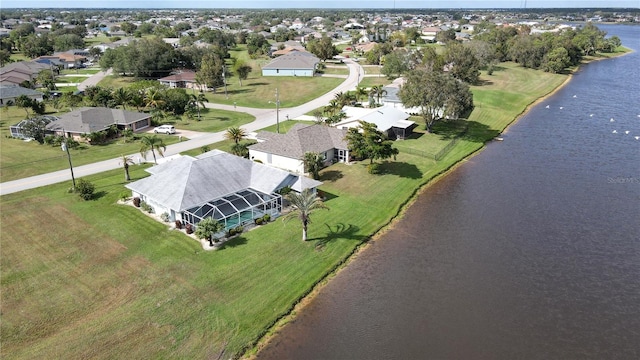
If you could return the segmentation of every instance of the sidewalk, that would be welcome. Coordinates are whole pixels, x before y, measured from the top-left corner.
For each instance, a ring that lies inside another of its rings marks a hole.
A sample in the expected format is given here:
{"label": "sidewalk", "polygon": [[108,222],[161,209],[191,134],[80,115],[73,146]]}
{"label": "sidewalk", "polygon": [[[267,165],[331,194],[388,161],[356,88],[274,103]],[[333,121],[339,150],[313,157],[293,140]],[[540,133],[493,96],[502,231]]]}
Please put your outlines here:
{"label": "sidewalk", "polygon": [[[363,79],[364,71],[360,65],[350,60],[345,60],[351,72],[345,81],[331,91],[309,102],[293,108],[280,108],[279,121],[286,121],[287,117],[291,119],[299,118],[312,111],[325,105],[334,98],[334,94],[354,89],[357,85],[358,79]],[[0,195],[8,194],[61,182],[71,180],[70,169],[65,169],[49,173],[11,181],[0,183]],[[260,109],[219,104],[205,103],[206,108],[221,109],[232,111],[246,112],[256,117],[255,121],[241,127],[249,132],[254,132],[260,129],[276,124],[276,109]],[[168,157],[188,150],[200,148],[200,147],[224,140],[224,131],[214,133],[200,133],[194,138],[167,146],[164,156]],[[115,158],[73,168],[75,179],[86,176],[122,167],[119,158]],[[105,72],[101,72],[82,82],[78,88],[84,85],[83,89],[89,86],[93,86],[105,76],[111,74],[111,69]],[[128,154],[138,160],[140,153]]]}

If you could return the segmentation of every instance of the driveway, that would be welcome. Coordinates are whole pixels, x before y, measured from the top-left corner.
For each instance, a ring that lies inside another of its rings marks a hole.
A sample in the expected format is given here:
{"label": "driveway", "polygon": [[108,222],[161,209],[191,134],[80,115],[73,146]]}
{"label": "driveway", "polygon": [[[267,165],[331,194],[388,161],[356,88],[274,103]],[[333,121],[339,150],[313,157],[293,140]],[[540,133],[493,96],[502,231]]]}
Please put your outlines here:
{"label": "driveway", "polygon": [[[287,116],[292,119],[301,117],[315,109],[327,105],[333,98],[336,93],[352,90],[358,85],[360,79],[364,78],[364,70],[359,64],[350,59],[343,60],[349,68],[350,72],[346,80],[333,90],[313,100],[299,106],[291,108],[280,108],[280,114],[279,119],[285,120]],[[0,195],[2,195],[71,180],[69,168],[58,171],[2,183],[0,183]],[[224,140],[224,131],[213,133],[200,133],[181,130],[179,135],[184,134],[189,140],[169,145],[164,153],[166,157]],[[277,118],[275,109],[259,109],[229,105],[204,103],[206,107],[235,111],[245,112],[255,116],[256,120],[241,127],[249,132],[254,132],[260,129],[276,124]],[[119,168],[121,167],[119,157],[73,168],[76,179],[77,178]],[[111,70],[96,74],[82,82],[83,89],[89,86],[94,86],[105,76],[111,74]],[[139,154],[128,154],[137,159]],[[153,131],[153,127],[146,131]],[[187,134],[192,135],[190,139]]]}
{"label": "driveway", "polygon": [[88,87],[95,86],[105,77],[112,74],[113,71],[110,67],[109,69],[105,71],[101,71],[97,73],[92,75],[83,81],[77,86],[78,90],[82,91],[86,89]]}

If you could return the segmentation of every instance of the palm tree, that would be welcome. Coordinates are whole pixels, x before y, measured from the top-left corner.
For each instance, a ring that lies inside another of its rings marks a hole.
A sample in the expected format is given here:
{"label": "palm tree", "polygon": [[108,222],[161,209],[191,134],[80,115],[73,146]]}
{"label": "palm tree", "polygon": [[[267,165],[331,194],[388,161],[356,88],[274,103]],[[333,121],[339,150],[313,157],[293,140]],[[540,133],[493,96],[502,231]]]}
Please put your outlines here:
{"label": "palm tree", "polygon": [[154,159],[154,163],[157,164],[157,160],[156,158],[155,151],[157,151],[160,155],[164,157],[163,152],[166,148],[166,146],[161,138],[156,135],[146,135],[141,138],[142,147],[141,145],[140,153],[146,161],[146,155],[148,151],[151,151]]}
{"label": "palm tree", "polygon": [[380,102],[380,97],[387,94],[387,91],[383,89],[383,86],[381,85],[376,85],[372,86],[369,92],[369,94],[372,98],[375,97],[377,98],[377,104],[381,103]]}
{"label": "palm tree", "polygon": [[130,181],[129,168],[130,163],[132,166],[134,163],[134,162],[131,156],[121,155],[121,157],[120,159],[124,169],[125,175],[125,179],[126,181]]}
{"label": "palm tree", "polygon": [[163,94],[161,90],[157,88],[150,88],[152,89],[148,89],[145,93],[145,103],[147,107],[157,108],[164,104]]}
{"label": "palm tree", "polygon": [[316,196],[315,192],[309,189],[305,189],[300,193],[291,192],[288,196],[288,199],[293,209],[282,218],[285,223],[291,219],[296,218],[302,222],[303,229],[302,236],[303,241],[307,241],[307,233],[308,225],[311,221],[310,216],[313,211],[320,209],[328,209],[321,199]]}
{"label": "palm tree", "polygon": [[312,174],[313,179],[318,180],[319,178],[319,172],[322,167],[324,163],[324,159],[319,153],[315,152],[305,152],[303,158],[304,167],[307,171]]}
{"label": "palm tree", "polygon": [[213,236],[217,233],[223,230],[225,226],[221,223],[211,217],[209,217],[200,221],[197,225],[195,233],[197,237],[201,239],[205,239],[209,241],[210,246],[213,246]]}
{"label": "palm tree", "polygon": [[194,94],[189,94],[190,100],[189,99],[189,104],[190,106],[194,106],[197,110],[198,118],[199,121],[201,117],[200,108],[200,106],[205,107],[204,102],[209,102],[204,94],[205,93],[200,92],[197,96]]}
{"label": "palm tree", "polygon": [[231,140],[232,140],[237,144],[247,136],[247,131],[239,127],[230,127],[232,128],[228,128],[224,135],[226,139]]}
{"label": "palm tree", "polygon": [[128,89],[124,88],[118,88],[114,90],[113,89],[112,96],[113,100],[116,106],[118,105],[122,105],[123,110],[126,110],[126,104],[129,103],[132,96],[131,92]]}
{"label": "palm tree", "polygon": [[355,91],[356,101],[360,102],[361,97],[365,96],[367,95],[367,91],[366,88],[358,86]]}
{"label": "palm tree", "polygon": [[343,108],[342,107],[340,103],[337,99],[332,99],[327,106],[324,107],[324,111],[330,115],[330,116],[333,115]]}
{"label": "palm tree", "polygon": [[246,143],[235,143],[231,148],[231,153],[237,156],[247,158],[249,157],[249,153],[248,146]]}

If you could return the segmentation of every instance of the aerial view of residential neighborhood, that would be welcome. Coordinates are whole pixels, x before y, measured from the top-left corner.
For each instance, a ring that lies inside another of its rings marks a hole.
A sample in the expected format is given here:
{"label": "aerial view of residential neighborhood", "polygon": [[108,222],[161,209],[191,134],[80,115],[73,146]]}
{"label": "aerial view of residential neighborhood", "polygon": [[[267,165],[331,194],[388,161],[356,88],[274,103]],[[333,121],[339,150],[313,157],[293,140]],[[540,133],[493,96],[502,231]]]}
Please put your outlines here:
{"label": "aerial view of residential neighborhood", "polygon": [[[479,7],[430,8],[427,3],[406,8],[391,1],[376,9],[358,2],[358,8],[276,7],[191,6],[173,2],[174,8],[81,8],[0,6],[0,356],[4,359],[387,359],[640,358],[640,256],[638,252],[640,110],[638,106],[640,10],[637,1],[592,2],[594,6],[536,7],[533,0],[493,8],[488,0]],[[600,212],[625,214],[605,229],[586,230],[603,222]]]}

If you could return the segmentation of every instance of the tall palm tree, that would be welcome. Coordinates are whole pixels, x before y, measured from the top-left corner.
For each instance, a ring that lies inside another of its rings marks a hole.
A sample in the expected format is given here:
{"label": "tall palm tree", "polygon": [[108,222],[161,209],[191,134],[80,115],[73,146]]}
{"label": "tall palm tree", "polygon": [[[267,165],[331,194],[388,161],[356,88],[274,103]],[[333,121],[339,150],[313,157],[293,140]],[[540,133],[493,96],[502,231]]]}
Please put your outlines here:
{"label": "tall palm tree", "polygon": [[129,168],[130,163],[132,166],[134,163],[133,159],[131,156],[121,155],[120,160],[123,165],[124,170],[125,174],[125,179],[126,181],[130,181]]}
{"label": "tall palm tree", "polygon": [[359,86],[355,88],[355,91],[356,101],[360,102],[360,99],[368,94],[366,88]]}
{"label": "tall palm tree", "polygon": [[372,98],[376,96],[377,102],[379,105],[381,96],[386,95],[387,93],[387,91],[383,89],[383,86],[381,85],[375,85],[373,86],[372,86],[369,92],[369,94]]}
{"label": "tall palm tree", "polygon": [[338,111],[342,109],[342,105],[340,103],[337,99],[332,99],[327,106],[324,107],[324,111],[331,116],[331,115],[335,115]]}
{"label": "tall palm tree", "polygon": [[247,131],[239,127],[230,127],[232,128],[228,128],[224,135],[225,139],[232,140],[237,144],[247,136]]}
{"label": "tall palm tree", "polygon": [[197,109],[198,119],[199,121],[201,117],[200,109],[200,106],[205,107],[204,102],[209,102],[204,94],[205,93],[200,92],[197,96],[194,94],[189,94],[189,105],[193,106]]}
{"label": "tall palm tree", "polygon": [[319,178],[319,172],[324,164],[324,159],[319,153],[315,152],[305,152],[303,158],[304,167],[306,171],[312,174],[313,179],[318,180]]}
{"label": "tall palm tree", "polygon": [[288,196],[288,199],[293,209],[282,218],[285,223],[291,219],[296,218],[300,220],[303,227],[302,238],[303,242],[307,240],[307,235],[308,225],[311,221],[310,216],[313,211],[320,209],[328,209],[322,200],[316,196],[315,192],[314,192],[309,189],[305,189],[300,193],[291,192]]}
{"label": "tall palm tree", "polygon": [[122,105],[123,110],[126,110],[126,104],[129,103],[130,99],[132,98],[132,94],[131,93],[128,89],[124,88],[118,88],[112,91],[112,97],[114,102],[116,106],[118,105]]}
{"label": "tall palm tree", "polygon": [[164,157],[163,152],[166,148],[166,146],[161,138],[156,135],[146,135],[141,138],[142,147],[141,145],[140,153],[146,161],[146,155],[148,151],[151,151],[154,159],[154,163],[157,164],[157,160],[156,158],[155,151],[157,151],[160,155]]}
{"label": "tall palm tree", "polygon": [[149,88],[145,93],[145,103],[147,107],[156,108],[157,108],[164,104],[163,93],[161,89],[155,88]]}

